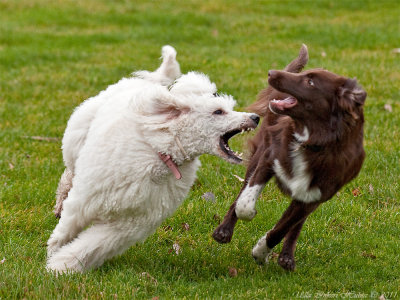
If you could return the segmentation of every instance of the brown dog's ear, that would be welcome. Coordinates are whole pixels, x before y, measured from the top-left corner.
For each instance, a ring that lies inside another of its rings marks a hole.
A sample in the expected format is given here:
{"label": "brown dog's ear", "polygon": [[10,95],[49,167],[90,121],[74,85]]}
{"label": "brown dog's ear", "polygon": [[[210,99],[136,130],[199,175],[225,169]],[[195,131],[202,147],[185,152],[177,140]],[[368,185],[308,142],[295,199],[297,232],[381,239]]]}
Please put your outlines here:
{"label": "brown dog's ear", "polygon": [[340,89],[340,96],[348,100],[349,101],[354,102],[359,105],[363,105],[365,101],[367,94],[357,83],[357,79],[347,79],[343,85]]}
{"label": "brown dog's ear", "polygon": [[295,73],[299,73],[304,67],[307,63],[309,58],[307,45],[303,44],[300,50],[297,58],[295,59],[285,67],[284,71]]}
{"label": "brown dog's ear", "polygon": [[343,109],[348,112],[352,115],[354,119],[358,119],[358,115],[356,112],[357,108],[363,105],[365,101],[367,94],[357,83],[357,79],[346,79],[343,85],[339,88],[338,95],[338,105]]}

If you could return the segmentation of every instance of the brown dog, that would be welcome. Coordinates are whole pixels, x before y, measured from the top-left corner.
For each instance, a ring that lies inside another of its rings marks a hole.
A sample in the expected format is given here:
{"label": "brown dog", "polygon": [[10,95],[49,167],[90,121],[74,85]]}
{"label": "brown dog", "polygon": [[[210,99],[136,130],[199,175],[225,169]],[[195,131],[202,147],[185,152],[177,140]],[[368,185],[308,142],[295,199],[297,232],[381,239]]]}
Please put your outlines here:
{"label": "brown dog", "polygon": [[252,254],[257,262],[262,263],[268,261],[268,256],[272,249],[285,238],[284,245],[277,262],[285,269],[294,271],[295,265],[294,254],[296,243],[305,220],[320,204],[328,200],[344,185],[356,177],[360,170],[365,156],[363,145],[363,106],[367,93],[358,85],[356,80],[343,77],[322,69],[313,69],[299,73],[308,61],[307,47],[303,45],[297,58],[288,65],[284,71],[270,70],[268,74],[269,87],[261,92],[257,101],[249,108],[265,118],[257,134],[250,142],[251,154],[244,184],[237,198],[230,208],[223,221],[213,234],[214,239],[222,244],[231,241],[234,227],[238,219],[251,220],[256,214],[255,203],[266,183],[275,175],[278,187],[293,198],[291,204],[274,227],[262,237],[253,249]]}

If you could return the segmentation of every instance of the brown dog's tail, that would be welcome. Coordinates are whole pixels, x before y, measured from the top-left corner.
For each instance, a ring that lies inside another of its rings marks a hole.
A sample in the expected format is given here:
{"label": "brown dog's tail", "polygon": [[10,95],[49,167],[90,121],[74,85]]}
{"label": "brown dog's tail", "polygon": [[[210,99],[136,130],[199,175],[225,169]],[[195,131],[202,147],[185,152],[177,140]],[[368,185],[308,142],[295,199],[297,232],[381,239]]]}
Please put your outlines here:
{"label": "brown dog's tail", "polygon": [[307,45],[303,44],[299,52],[299,54],[297,58],[295,59],[285,67],[284,71],[290,72],[293,73],[299,73],[304,68],[307,63],[309,58],[308,53]]}
{"label": "brown dog's tail", "polygon": [[[270,85],[267,88],[262,90],[257,97],[257,101],[250,105],[247,109],[248,111],[256,113],[263,117],[268,111],[269,99],[269,95],[272,93],[273,89]],[[304,67],[307,63],[309,58],[307,46],[303,43],[298,56],[296,59],[295,59],[285,67],[284,71],[295,73],[299,73]]]}

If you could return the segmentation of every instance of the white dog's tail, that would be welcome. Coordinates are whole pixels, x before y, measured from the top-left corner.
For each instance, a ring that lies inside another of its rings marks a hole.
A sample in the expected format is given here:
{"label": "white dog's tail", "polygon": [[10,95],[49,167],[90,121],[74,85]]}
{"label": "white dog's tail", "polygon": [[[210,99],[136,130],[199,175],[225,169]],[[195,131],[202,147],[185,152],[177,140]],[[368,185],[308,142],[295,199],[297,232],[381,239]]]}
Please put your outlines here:
{"label": "white dog's tail", "polygon": [[72,185],[73,173],[67,168],[66,168],[63,173],[61,177],[57,188],[56,195],[56,204],[54,209],[54,213],[57,218],[61,218],[61,213],[63,206],[63,202],[67,197],[69,192],[72,187]]}
{"label": "white dog's tail", "polygon": [[134,75],[143,79],[163,85],[170,85],[181,75],[180,66],[176,59],[177,52],[172,46],[166,45],[162,47],[162,62],[159,68],[155,72],[141,71],[135,72]]}
{"label": "white dog's tail", "polygon": [[180,66],[176,59],[177,52],[176,51],[172,46],[166,45],[162,47],[162,59],[163,59],[162,63],[158,69],[155,72],[162,74],[167,77],[174,81],[181,75]]}

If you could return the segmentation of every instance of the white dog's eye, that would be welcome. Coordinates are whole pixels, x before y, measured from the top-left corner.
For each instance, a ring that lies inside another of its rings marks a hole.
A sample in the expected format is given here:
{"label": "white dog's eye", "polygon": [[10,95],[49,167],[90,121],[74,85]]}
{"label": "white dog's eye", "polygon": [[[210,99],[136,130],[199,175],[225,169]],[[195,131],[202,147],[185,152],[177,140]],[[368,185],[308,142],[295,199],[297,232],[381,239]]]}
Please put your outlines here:
{"label": "white dog's eye", "polygon": [[314,86],[314,83],[312,79],[308,79],[308,83],[310,86]]}
{"label": "white dog's eye", "polygon": [[219,109],[213,112],[214,115],[221,115],[226,113],[222,110],[220,109]]}
{"label": "white dog's eye", "polygon": [[216,92],[214,93],[213,94],[214,97],[219,97],[220,95]]}

